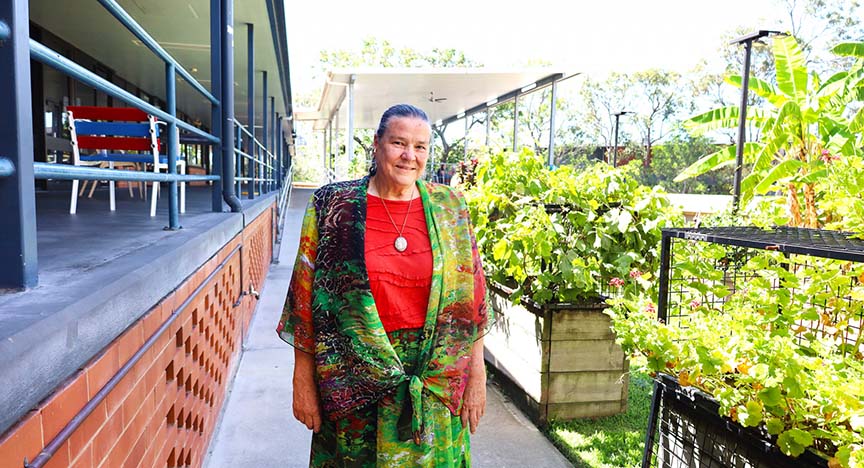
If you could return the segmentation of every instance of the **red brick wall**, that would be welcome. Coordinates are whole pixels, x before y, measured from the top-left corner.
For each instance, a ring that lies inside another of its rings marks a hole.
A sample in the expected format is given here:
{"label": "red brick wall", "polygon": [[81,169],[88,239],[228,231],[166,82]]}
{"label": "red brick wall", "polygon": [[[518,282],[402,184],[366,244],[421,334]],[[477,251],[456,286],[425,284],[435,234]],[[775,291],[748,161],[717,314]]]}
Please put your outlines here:
{"label": "red brick wall", "polygon": [[202,289],[142,357],[63,445],[46,466],[51,467],[200,467],[223,403],[227,384],[256,304],[252,295],[242,296],[239,306],[233,307],[241,291],[241,281],[260,291],[272,257],[272,210],[268,209],[172,292],[96,356],[89,363],[0,438],[0,468],[20,468],[25,458],[31,461],[144,344],[215,269],[242,243],[242,247]]}

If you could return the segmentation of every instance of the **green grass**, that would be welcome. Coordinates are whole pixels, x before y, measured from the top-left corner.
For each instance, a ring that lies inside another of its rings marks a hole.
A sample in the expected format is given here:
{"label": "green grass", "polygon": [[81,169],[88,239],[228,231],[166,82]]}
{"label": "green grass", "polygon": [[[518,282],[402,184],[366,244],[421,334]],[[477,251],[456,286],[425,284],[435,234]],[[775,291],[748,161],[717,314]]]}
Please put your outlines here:
{"label": "green grass", "polygon": [[613,416],[593,419],[583,419],[566,422],[552,422],[545,431],[547,436],[577,468],[627,468],[640,466],[645,436],[650,410],[651,395],[653,382],[649,376],[631,370],[627,412]]}

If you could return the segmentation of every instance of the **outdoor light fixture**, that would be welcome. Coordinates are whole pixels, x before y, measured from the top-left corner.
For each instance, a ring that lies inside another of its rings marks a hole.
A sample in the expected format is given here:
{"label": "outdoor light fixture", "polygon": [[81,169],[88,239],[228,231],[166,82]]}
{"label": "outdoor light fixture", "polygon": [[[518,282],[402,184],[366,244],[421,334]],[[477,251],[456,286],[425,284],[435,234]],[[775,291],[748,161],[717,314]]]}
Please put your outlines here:
{"label": "outdoor light fixture", "polygon": [[493,106],[498,103],[498,99],[496,98],[494,98],[486,102],[486,106],[489,107]]}
{"label": "outdoor light fixture", "polygon": [[617,156],[618,144],[619,124],[619,120],[622,115],[629,114],[633,114],[634,112],[622,110],[614,114],[615,118],[614,146],[613,150],[612,165],[613,167],[617,167]]}
{"label": "outdoor light fixture", "polygon": [[758,30],[758,31],[742,36],[730,42],[730,44],[743,44],[745,48],[745,58],[742,75],[742,87],[739,116],[738,137],[737,141],[734,179],[733,208],[734,212],[738,212],[740,201],[740,196],[742,175],[743,159],[743,153],[745,134],[746,114],[748,94],[750,61],[751,61],[752,43],[764,37],[768,37],[774,35],[786,35],[780,31],[764,30]]}
{"label": "outdoor light fixture", "polygon": [[465,112],[463,111],[457,114],[457,119],[461,119],[461,118],[465,117]]}
{"label": "outdoor light fixture", "polygon": [[530,84],[520,89],[520,92],[524,93],[529,91],[537,87],[537,82]]}

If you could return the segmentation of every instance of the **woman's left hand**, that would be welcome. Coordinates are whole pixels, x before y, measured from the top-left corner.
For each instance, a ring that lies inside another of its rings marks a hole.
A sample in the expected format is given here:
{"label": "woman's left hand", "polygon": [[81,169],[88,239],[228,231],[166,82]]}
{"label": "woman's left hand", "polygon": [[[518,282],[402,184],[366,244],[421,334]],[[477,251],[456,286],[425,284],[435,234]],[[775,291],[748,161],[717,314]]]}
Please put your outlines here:
{"label": "woman's left hand", "polygon": [[481,419],[485,412],[486,400],[486,378],[485,365],[483,357],[483,342],[482,338],[475,342],[472,351],[472,361],[466,388],[463,398],[463,402],[461,416],[461,420],[463,427],[469,427],[471,435],[475,433]]}

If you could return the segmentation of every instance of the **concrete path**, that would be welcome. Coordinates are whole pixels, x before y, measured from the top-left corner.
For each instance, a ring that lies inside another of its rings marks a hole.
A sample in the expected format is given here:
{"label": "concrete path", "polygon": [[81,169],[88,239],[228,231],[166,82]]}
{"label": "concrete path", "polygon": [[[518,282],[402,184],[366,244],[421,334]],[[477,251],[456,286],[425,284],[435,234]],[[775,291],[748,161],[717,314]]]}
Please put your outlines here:
{"label": "concrete path", "polygon": [[[269,272],[241,359],[219,423],[204,464],[205,468],[280,468],[307,467],[311,432],[293,418],[291,405],[292,393],[293,349],[278,338],[274,330],[288,286],[298,243],[301,218],[311,190],[295,190],[286,218],[279,261]],[[476,434],[471,438],[474,467],[573,467],[550,442],[493,385],[489,385],[487,395],[487,411]]]}

